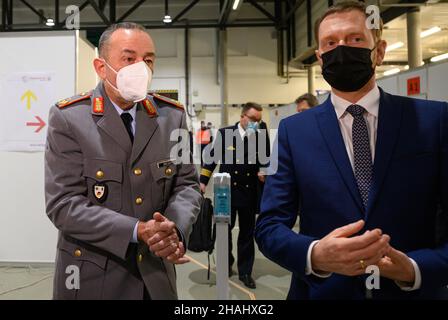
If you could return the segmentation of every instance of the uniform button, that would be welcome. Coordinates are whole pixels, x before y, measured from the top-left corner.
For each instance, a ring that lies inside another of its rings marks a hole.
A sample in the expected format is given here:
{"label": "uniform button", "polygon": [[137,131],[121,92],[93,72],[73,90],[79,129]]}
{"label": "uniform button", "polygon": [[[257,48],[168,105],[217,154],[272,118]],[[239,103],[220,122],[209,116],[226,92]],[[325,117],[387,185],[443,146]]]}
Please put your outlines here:
{"label": "uniform button", "polygon": [[246,188],[249,188],[249,185],[246,185]]}
{"label": "uniform button", "polygon": [[141,197],[137,197],[135,201],[135,202],[137,205],[141,205],[143,203],[143,199]]}
{"label": "uniform button", "polygon": [[233,172],[236,174],[238,174],[238,171]]}
{"label": "uniform button", "polygon": [[247,173],[247,176],[250,176],[250,173]]}
{"label": "uniform button", "polygon": [[173,172],[174,171],[170,168],[166,168],[165,173],[167,176],[171,176]]}
{"label": "uniform button", "polygon": [[140,168],[136,168],[135,170],[134,168],[134,173],[137,177],[138,176],[142,174],[142,170]]}
{"label": "uniform button", "polygon": [[142,262],[143,258],[143,255],[141,254],[139,254],[137,258],[137,259],[139,263]]}
{"label": "uniform button", "polygon": [[99,179],[103,178],[104,176],[104,172],[102,170],[98,170],[96,173],[96,177]]}
{"label": "uniform button", "polygon": [[76,257],[80,257],[82,254],[81,250],[77,249],[78,250],[75,250],[74,254]]}

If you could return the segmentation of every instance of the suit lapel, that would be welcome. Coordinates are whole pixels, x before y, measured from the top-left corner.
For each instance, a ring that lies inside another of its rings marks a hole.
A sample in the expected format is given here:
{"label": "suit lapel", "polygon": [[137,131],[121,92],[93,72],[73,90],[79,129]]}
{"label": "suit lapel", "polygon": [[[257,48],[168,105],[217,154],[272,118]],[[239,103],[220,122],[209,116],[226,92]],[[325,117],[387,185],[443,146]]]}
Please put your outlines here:
{"label": "suit lapel", "polygon": [[367,216],[373,209],[374,204],[377,199],[387,171],[392,155],[396,145],[400,130],[402,115],[402,108],[401,101],[394,98],[380,89],[380,102],[378,120],[377,137],[373,173],[373,184],[371,188],[367,209]]}
{"label": "suit lapel", "polygon": [[92,113],[96,115],[102,115],[101,119],[97,120],[97,125],[104,131],[113,139],[117,142],[117,143],[128,155],[131,151],[132,147],[131,141],[127,132],[120,117],[112,104],[107,96],[103,91],[102,84],[100,83],[93,93],[93,97],[92,102],[95,103],[95,98],[101,98],[104,105],[104,109],[103,112],[96,112],[92,108]]}
{"label": "suit lapel", "polygon": [[140,102],[137,106],[136,121],[136,133],[134,141],[134,145],[132,150],[131,163],[133,164],[144,150],[157,128],[158,127],[157,116],[150,116]]}
{"label": "suit lapel", "polygon": [[364,210],[361,198],[350,162],[343,139],[336,113],[329,97],[324,104],[323,108],[316,115],[320,130],[330,152],[342,178],[343,178],[345,184],[349,190],[353,199],[362,213]]}

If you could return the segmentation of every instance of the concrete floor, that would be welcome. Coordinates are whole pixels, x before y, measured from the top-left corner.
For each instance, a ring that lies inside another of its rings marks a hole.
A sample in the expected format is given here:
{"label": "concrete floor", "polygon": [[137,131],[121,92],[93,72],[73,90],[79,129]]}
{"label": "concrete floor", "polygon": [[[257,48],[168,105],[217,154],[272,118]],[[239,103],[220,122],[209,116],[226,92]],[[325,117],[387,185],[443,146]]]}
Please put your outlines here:
{"label": "concrete floor", "polygon": [[[29,266],[5,265],[0,267],[0,300],[18,300],[51,299],[52,295],[53,266]],[[230,279],[230,298],[234,300],[269,299],[285,299],[288,291],[290,279],[290,273],[264,257],[256,249],[256,255],[253,276],[257,284],[257,289],[248,289],[239,281],[237,275],[233,275]],[[211,279],[207,281],[207,253],[197,253],[189,252],[188,256],[192,258],[192,262],[177,267],[177,282],[179,298],[185,300],[212,299],[216,296],[215,275],[211,273]],[[235,245],[239,229],[237,227],[232,231]],[[212,272],[215,265],[213,256],[211,256]],[[236,271],[236,264],[233,269]]]}

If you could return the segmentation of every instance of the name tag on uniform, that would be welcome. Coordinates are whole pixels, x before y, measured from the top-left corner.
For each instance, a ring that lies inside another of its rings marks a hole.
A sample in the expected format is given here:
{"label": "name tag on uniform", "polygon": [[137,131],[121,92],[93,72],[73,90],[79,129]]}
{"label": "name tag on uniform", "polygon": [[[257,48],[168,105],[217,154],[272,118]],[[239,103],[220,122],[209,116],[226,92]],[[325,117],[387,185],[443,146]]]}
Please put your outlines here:
{"label": "name tag on uniform", "polygon": [[158,168],[162,168],[170,165],[173,164],[174,160],[175,159],[166,159],[168,160],[164,160],[157,162],[157,166]]}

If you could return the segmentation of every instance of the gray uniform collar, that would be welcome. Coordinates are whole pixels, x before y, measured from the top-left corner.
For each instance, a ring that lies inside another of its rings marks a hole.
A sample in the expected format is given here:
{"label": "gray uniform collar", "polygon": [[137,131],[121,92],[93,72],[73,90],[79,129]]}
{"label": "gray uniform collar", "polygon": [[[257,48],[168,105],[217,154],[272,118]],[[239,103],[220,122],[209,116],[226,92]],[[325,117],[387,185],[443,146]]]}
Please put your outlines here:
{"label": "gray uniform collar", "polygon": [[[98,83],[97,87],[93,90],[91,100],[91,113],[98,116],[103,116],[106,111],[109,107],[113,107],[112,102],[107,95],[104,88],[104,84],[102,81]],[[157,117],[158,115],[157,109],[157,105],[152,96],[148,96],[146,99],[138,103],[137,104],[137,110],[142,107],[147,113],[150,117]]]}

